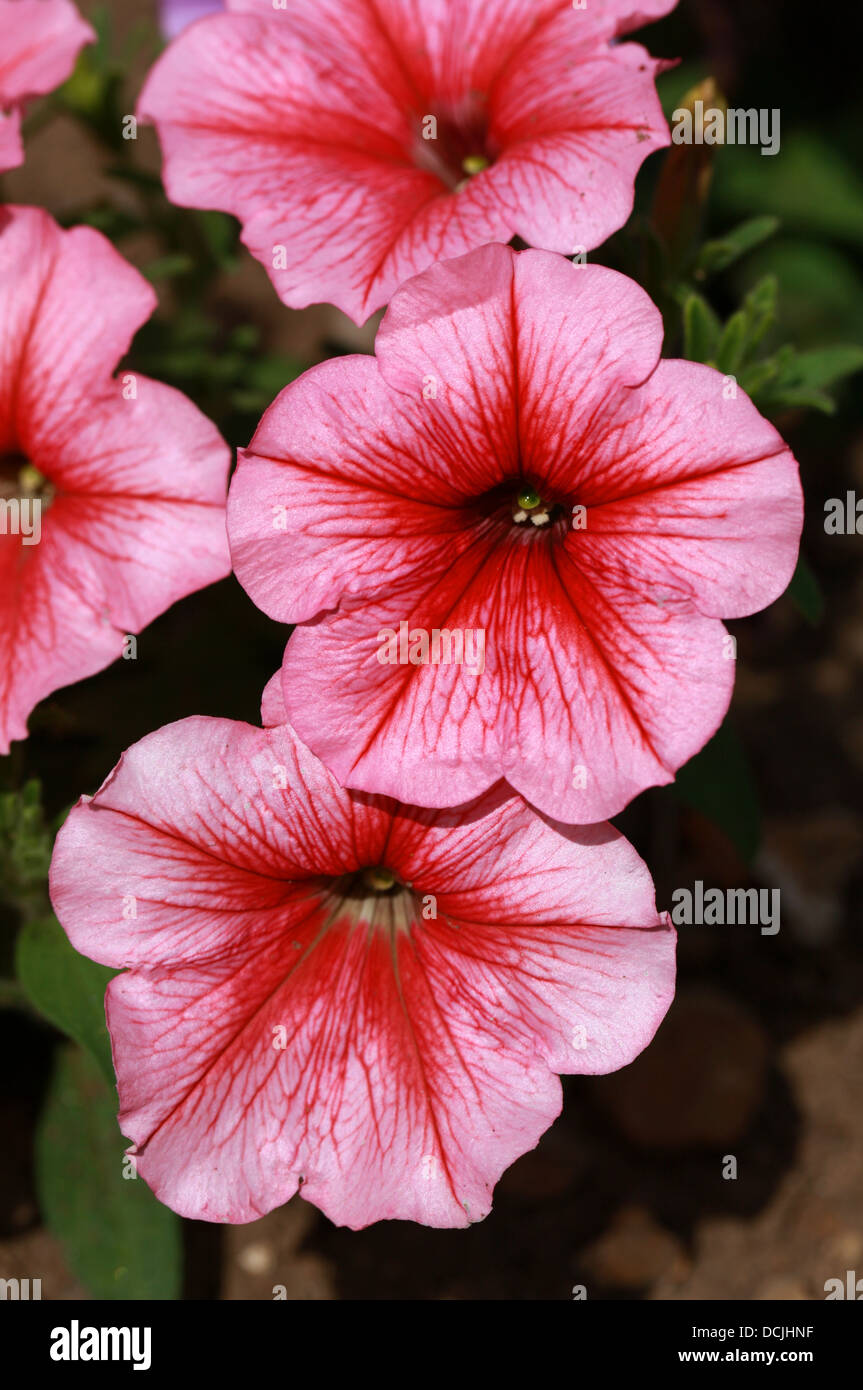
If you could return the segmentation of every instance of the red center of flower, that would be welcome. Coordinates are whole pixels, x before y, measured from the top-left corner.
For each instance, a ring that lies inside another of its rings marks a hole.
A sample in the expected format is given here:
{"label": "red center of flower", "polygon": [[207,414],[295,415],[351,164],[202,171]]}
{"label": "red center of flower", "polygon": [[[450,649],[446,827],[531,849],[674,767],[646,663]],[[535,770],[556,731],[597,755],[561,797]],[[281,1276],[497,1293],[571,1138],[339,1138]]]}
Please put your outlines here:
{"label": "red center of flower", "polygon": [[0,455],[0,496],[9,496],[16,495],[18,490],[18,479],[22,468],[26,467],[28,462],[24,456],[13,452]]}
{"label": "red center of flower", "polygon": [[410,888],[392,870],[383,865],[377,864],[353,871],[349,871],[330,881],[329,890],[335,898],[360,905],[370,899],[386,898],[395,899],[399,897],[410,898]]}
{"label": "red center of flower", "polygon": [[19,497],[37,497],[41,499],[44,508],[50,501],[53,494],[53,489],[49,481],[30,462],[25,456],[17,452],[10,452],[0,455],[0,497],[6,498]]}
{"label": "red center of flower", "polygon": [[545,489],[524,478],[517,478],[497,486],[477,501],[476,508],[483,518],[499,525],[509,531],[514,528],[530,535],[546,532],[556,535],[565,535],[568,528],[566,519],[570,511],[568,504],[563,500],[548,494]]}
{"label": "red center of flower", "polygon": [[417,901],[409,886],[400,880],[395,873],[384,865],[373,865],[344,875],[330,882],[328,894],[335,917],[343,918],[346,913],[357,925],[383,932],[393,940],[398,932],[410,932],[419,915]]}
{"label": "red center of flower", "polygon": [[361,874],[363,885],[367,888],[378,893],[385,893],[401,887],[392,871],[382,866],[375,866],[364,869]]}
{"label": "red center of flower", "polygon": [[419,121],[413,154],[414,160],[418,167],[435,175],[450,190],[457,191],[464,187],[471,178],[481,173],[494,162],[497,153],[489,136],[483,96],[477,93],[462,111],[456,114],[427,115]]}

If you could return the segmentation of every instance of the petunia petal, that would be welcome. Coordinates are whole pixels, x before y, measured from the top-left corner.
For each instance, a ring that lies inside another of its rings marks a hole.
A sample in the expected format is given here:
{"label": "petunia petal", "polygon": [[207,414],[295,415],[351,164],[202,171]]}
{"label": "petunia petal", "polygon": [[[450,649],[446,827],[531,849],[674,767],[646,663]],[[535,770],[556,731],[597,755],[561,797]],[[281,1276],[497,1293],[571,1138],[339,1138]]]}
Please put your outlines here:
{"label": "petunia petal", "polygon": [[0,171],[21,164],[23,157],[19,134],[20,110],[13,110],[9,117],[4,114],[10,108],[18,108],[26,99],[47,94],[69,77],[81,47],[96,40],[96,34],[81,16],[71,0],[0,0]]}
{"label": "petunia petal", "polygon": [[546,28],[527,53],[520,53],[496,84],[489,137],[505,152],[487,176],[518,235],[530,244],[569,255],[581,255],[599,245],[627,221],[633,207],[636,174],[647,156],[671,142],[653,79],[660,67],[639,45],[627,44],[574,62],[564,42],[568,15]]}
{"label": "petunia petal", "polygon": [[784,592],[795,570],[803,515],[803,499],[796,462],[781,437],[732,380],[699,363],[663,361],[627,410],[619,410],[613,418],[598,416],[588,437],[569,459],[570,480],[587,512],[585,531],[570,536],[571,553],[591,556],[591,567],[625,577],[632,590],[653,598],[657,593],[707,615],[739,618],[760,610]]}

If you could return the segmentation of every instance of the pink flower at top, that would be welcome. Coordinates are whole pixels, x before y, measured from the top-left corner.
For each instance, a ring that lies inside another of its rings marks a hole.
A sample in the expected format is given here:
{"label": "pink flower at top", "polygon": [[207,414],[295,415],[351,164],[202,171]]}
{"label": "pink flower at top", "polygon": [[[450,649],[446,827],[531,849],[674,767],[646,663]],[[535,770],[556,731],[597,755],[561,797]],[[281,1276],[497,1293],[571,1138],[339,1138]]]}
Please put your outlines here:
{"label": "pink flower at top", "polygon": [[96,35],[69,0],[0,0],[0,171],[18,166],[23,160],[20,127],[22,106],[30,98],[47,94],[68,78],[81,48],[95,40]]}
{"label": "pink flower at top", "polygon": [[794,570],[803,519],[797,464],[778,434],[730,379],[705,365],[660,359],[663,330],[660,313],[637,284],[606,268],[576,265],[549,253],[490,246],[424,272],[397,293],[378,333],[375,357],[351,356],[323,363],[289,386],[267,411],[232,483],[227,520],[236,574],[258,606],[277,620],[298,625],[287,645],[282,677],[288,717],[301,737],[346,786],[429,807],[457,806],[503,778],[536,807],[560,820],[582,824],[612,816],[645,787],[666,782],[715,732],[728,706],[734,679],[734,646],[720,620],[754,613],[782,593]]}
{"label": "pink flower at top", "polygon": [[435,262],[517,234],[534,245],[567,254],[597,246],[624,223],[632,208],[635,175],[648,154],[670,141],[653,82],[658,65],[640,45],[614,43],[617,36],[669,11],[676,0],[591,0],[581,9],[568,0],[289,0],[229,0],[227,14],[209,17],[183,33],[154,66],[140,98],[139,115],[159,127],[168,195],[180,205],[221,209],[243,221],[245,244],[266,267],[283,301],[294,308],[329,300],[360,322],[387,301],[402,282]]}
{"label": "pink flower at top", "polygon": [[151,286],[92,228],[62,231],[46,212],[32,208],[0,207],[0,754],[8,752],[10,740],[26,738],[26,719],[36,703],[55,690],[99,671],[123,653],[125,636],[139,631],[180,598],[227,575],[230,564],[224,527],[229,451],[214,426],[178,391],[137,374],[113,375],[136,330],[151,314],[157,302]]}
{"label": "pink flower at top", "polygon": [[[496,793],[456,812],[430,813],[345,793],[286,725],[262,730],[228,720],[196,717],[162,728],[130,749],[96,795],[73,809],[57,840],[51,872],[52,903],[76,950],[124,971],[109,984],[106,1005],[120,1098],[119,1127],[133,1141],[137,1170],[161,1200],[184,1216],[215,1221],[250,1222],[300,1192],[336,1222],[356,1228],[389,1217],[441,1227],[466,1226],[489,1213],[493,1186],[504,1169],[536,1142],[562,1108],[558,1072],[603,1073],[627,1064],[647,1045],[668,1008],[674,988],[674,931],[656,912],[650,875],[630,845],[608,825],[572,830],[537,817],[521,800]],[[265,696],[265,719],[283,719],[277,682]]]}

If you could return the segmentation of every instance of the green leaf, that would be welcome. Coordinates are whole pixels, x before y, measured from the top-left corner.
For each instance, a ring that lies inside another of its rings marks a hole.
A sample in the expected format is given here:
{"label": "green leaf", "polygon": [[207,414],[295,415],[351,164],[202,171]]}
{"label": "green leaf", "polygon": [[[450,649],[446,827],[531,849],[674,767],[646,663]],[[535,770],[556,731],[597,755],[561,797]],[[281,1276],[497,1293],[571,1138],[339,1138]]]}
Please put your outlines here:
{"label": "green leaf", "polygon": [[742,308],[747,320],[747,327],[745,353],[749,354],[757,347],[776,319],[778,282],[775,276],[769,274],[759,281],[745,298]]}
{"label": "green leaf", "polygon": [[725,374],[736,374],[741,363],[746,346],[749,323],[747,314],[741,309],[731,316],[725,325],[716,352],[716,364],[718,369]]}
{"label": "green leaf", "polygon": [[152,282],[162,279],[173,278],[188,274],[195,269],[195,265],[191,257],[184,253],[172,253],[150,262],[142,271],[145,278]]}
{"label": "green leaf", "polygon": [[757,401],[760,393],[774,381],[778,372],[778,363],[775,357],[752,364],[741,374],[740,381],[741,388],[751,397]]}
{"label": "green leaf", "polygon": [[64,104],[77,114],[85,116],[92,116],[101,111],[106,99],[109,78],[106,69],[100,65],[95,56],[97,49],[90,51],[83,49],[71,75],[61,88],[59,95]]}
{"label": "green leaf", "polygon": [[70,1269],[96,1299],[116,1300],[149,1299],[175,1300],[180,1294],[182,1256],[180,1221],[170,1210],[159,1203],[140,1178],[132,1176],[134,1164],[123,1156],[125,1145],[117,1127],[117,1095],[106,1084],[95,1062],[83,1050],[71,1045],[61,1050],[36,1137],[36,1174],[40,1208],[50,1229],[61,1241]]}
{"label": "green leaf", "polygon": [[196,211],[195,215],[208,250],[215,264],[222,269],[231,269],[238,261],[240,224],[231,216],[217,211]]}
{"label": "green leaf", "polygon": [[99,69],[105,69],[110,65],[111,59],[112,37],[112,20],[109,5],[101,4],[91,10],[88,17],[97,35],[97,40],[95,45],[84,50],[90,55]]}
{"label": "green leaf", "polygon": [[777,357],[778,371],[771,382],[761,392],[759,403],[763,409],[771,411],[794,408],[812,408],[832,416],[837,409],[833,398],[820,388],[853,374],[863,366],[863,349],[853,345],[839,345],[796,355],[790,347],[783,350]]}
{"label": "green leaf", "polygon": [[779,284],[778,323],[784,341],[794,341],[801,348],[821,348],[826,342],[858,342],[863,321],[863,278],[851,257],[829,246],[784,237],[757,249],[733,274],[740,292],[767,273],[776,274]]}
{"label": "green leaf", "polygon": [[714,361],[721,331],[721,325],[714,311],[703,297],[694,291],[686,296],[683,308],[684,342],[684,356],[691,361],[705,362]]}
{"label": "green leaf", "polygon": [[232,347],[243,353],[250,353],[257,350],[260,342],[261,332],[259,326],[248,323],[238,325],[233,329],[229,337],[229,341]]}
{"label": "green leaf", "polygon": [[855,345],[836,345],[798,354],[793,358],[793,374],[796,381],[805,386],[816,389],[829,386],[855,373],[863,368],[863,347]]}
{"label": "green leaf", "polygon": [[133,65],[133,60],[137,57],[143,59],[149,68],[159,51],[165,46],[165,42],[152,19],[145,19],[134,25],[124,37],[118,52],[118,62],[125,72]]}
{"label": "green leaf", "polygon": [[72,214],[62,220],[64,225],[71,227],[83,223],[97,229],[114,242],[141,230],[144,225],[141,219],[125,211],[106,204],[100,204],[83,211],[80,215]]}
{"label": "green leaf", "polygon": [[681,801],[699,811],[722,829],[748,862],[754,858],[760,839],[760,813],[755,783],[745,751],[733,728],[726,722],[700,753],[679,771],[674,786],[674,791]]}
{"label": "green leaf", "polygon": [[31,780],[19,791],[0,794],[0,898],[7,900],[25,914],[44,909],[47,904],[47,879],[52,849],[52,838],[46,826],[41,803],[41,786],[37,780]]}
{"label": "green leaf", "polygon": [[836,414],[836,405],[832,398],[825,393],[801,386],[797,387],[777,388],[761,394],[759,403],[763,410],[774,413],[781,410],[792,409],[815,409],[827,415]]}
{"label": "green leaf", "polygon": [[780,224],[779,219],[771,216],[763,216],[748,220],[720,238],[707,242],[702,248],[696,261],[694,273],[698,279],[704,279],[723,270],[754,248],[774,235]]}
{"label": "green leaf", "polygon": [[813,627],[819,625],[824,617],[825,601],[820,584],[806,559],[801,555],[787,592],[792,599],[798,610]]}
{"label": "green leaf", "polygon": [[263,412],[275,399],[285,386],[302,374],[309,364],[287,356],[265,355],[255,359],[247,365],[242,375],[241,382],[232,395],[232,403],[236,409]]}
{"label": "green leaf", "polygon": [[851,161],[844,156],[830,137],[802,129],[783,138],[781,152],[777,157],[764,157],[756,150],[742,146],[723,151],[724,157],[717,161],[715,192],[717,205],[731,214],[749,215],[759,211],[779,216],[784,226],[819,238],[832,237],[863,246],[863,180]]}
{"label": "green leaf", "polygon": [[161,180],[151,172],[132,165],[117,164],[108,166],[104,172],[108,176],[149,192],[160,192],[162,188]]}
{"label": "green leaf", "polygon": [[104,996],[107,984],[117,972],[87,959],[74,950],[55,917],[27,921],[19,934],[16,945],[16,971],[19,982],[27,998],[52,1024],[84,1046],[97,1061],[110,1084],[114,1078],[109,1038],[105,1020]]}

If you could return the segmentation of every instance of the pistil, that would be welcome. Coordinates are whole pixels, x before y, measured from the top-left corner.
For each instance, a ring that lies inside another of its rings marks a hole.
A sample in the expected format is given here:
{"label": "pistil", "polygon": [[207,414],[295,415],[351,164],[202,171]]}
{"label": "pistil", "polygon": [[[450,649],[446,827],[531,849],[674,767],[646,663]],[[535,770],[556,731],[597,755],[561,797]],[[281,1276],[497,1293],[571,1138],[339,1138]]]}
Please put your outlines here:
{"label": "pistil", "polygon": [[514,501],[512,514],[513,520],[516,524],[524,525],[528,523],[538,527],[548,525],[551,519],[550,508],[533,488],[526,486],[519,491]]}

